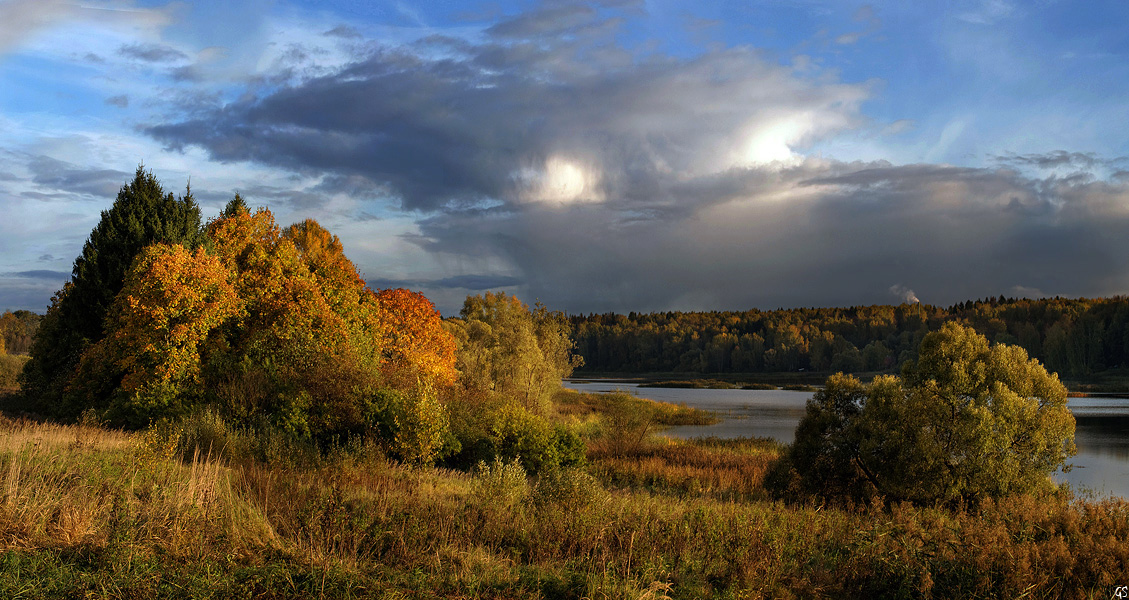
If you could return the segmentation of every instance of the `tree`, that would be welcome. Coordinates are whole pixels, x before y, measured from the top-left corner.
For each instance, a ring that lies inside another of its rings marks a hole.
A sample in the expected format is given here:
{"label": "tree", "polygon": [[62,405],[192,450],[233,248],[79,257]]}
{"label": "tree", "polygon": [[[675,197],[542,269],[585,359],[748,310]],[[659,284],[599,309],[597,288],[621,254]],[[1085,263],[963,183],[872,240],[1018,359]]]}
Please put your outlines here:
{"label": "tree", "polygon": [[10,354],[27,354],[40,321],[42,319],[41,315],[25,310],[18,310],[14,311],[6,311],[0,318],[0,334],[2,334],[5,351]]}
{"label": "tree", "polygon": [[[351,276],[320,278],[311,270],[311,256],[281,232],[269,210],[259,209],[252,213],[237,207],[230,215],[210,222],[207,228],[216,256],[224,266],[239,300],[239,317],[226,320],[219,333],[222,341],[205,368],[225,410],[237,418],[269,415],[277,424],[296,433],[326,435],[364,429],[363,398],[377,388],[382,344],[377,304],[353,269]],[[244,394],[245,384],[257,380],[254,394]],[[308,229],[322,229],[311,221]]]}
{"label": "tree", "polygon": [[83,353],[105,336],[107,312],[120,290],[136,255],[145,247],[157,243],[178,244],[193,249],[206,243],[207,239],[201,229],[200,212],[189,190],[181,199],[165,192],[153,174],[139,166],[132,181],[123,186],[111,208],[102,212],[100,221],[91,233],[73,267],[71,280],[54,298],[43,326],[38,332],[30,350],[31,359],[25,367],[22,377],[22,387],[32,400],[50,412],[57,407]]}
{"label": "tree", "polygon": [[951,322],[924,337],[916,360],[905,365],[902,378],[882,376],[865,386],[853,377],[837,374],[810,400],[787,458],[794,475],[792,483],[808,494],[863,500],[871,494],[921,503],[948,502],[1031,492],[1051,485],[1048,477],[1074,453],[1074,419],[1066,406],[1066,387],[1020,347],[1001,344],[989,346],[987,339],[971,329]]}
{"label": "tree", "polygon": [[405,388],[422,383],[444,387],[452,385],[456,378],[455,358],[456,348],[454,336],[443,328],[442,319],[432,303],[421,293],[400,288],[380,291],[375,295],[380,305],[384,336],[383,371],[388,382],[397,387]]}
{"label": "tree", "polygon": [[179,245],[156,244],[145,249],[138,256],[109,314],[107,336],[84,353],[78,369],[79,376],[71,386],[81,407],[105,411],[111,421],[138,427],[158,418],[172,416],[184,409],[184,400],[201,394],[201,364],[208,354],[204,347],[210,335],[226,320],[239,314],[238,300],[221,263],[201,248],[191,251]]}
{"label": "tree", "polygon": [[461,319],[448,321],[448,326],[458,341],[458,367],[461,374],[460,382],[465,391],[481,394],[490,391],[510,397],[535,413],[544,415],[549,411],[551,395],[559,388],[561,379],[568,376],[580,363],[580,359],[572,353],[573,343],[568,322],[560,313],[551,312],[539,305],[532,311],[518,299],[501,292],[487,293],[483,296],[469,296],[460,313]]}

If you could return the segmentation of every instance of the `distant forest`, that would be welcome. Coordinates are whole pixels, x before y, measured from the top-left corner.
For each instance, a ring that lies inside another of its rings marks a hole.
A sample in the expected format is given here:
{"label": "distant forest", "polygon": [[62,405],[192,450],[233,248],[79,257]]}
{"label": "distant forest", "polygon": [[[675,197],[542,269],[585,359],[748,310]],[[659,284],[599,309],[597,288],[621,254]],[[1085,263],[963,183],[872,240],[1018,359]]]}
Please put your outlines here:
{"label": "distant forest", "polygon": [[881,305],[844,308],[808,308],[734,312],[669,312],[642,314],[570,316],[579,353],[585,361],[578,373],[686,373],[723,374],[810,371],[866,372],[894,370],[913,358],[923,336],[950,320],[970,325],[993,342],[1020,345],[1049,369],[1070,377],[1086,377],[1129,366],[1129,297],[1093,299],[1017,299],[1001,297],[960,303],[947,309],[923,304]]}

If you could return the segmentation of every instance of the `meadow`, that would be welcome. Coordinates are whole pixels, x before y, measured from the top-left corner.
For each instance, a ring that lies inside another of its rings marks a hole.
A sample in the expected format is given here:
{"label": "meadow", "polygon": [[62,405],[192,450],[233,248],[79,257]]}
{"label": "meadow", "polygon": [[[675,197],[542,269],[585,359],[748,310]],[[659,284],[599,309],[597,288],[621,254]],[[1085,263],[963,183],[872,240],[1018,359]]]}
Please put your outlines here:
{"label": "meadow", "polygon": [[318,449],[273,432],[236,428],[206,410],[141,432],[127,433],[91,424],[62,425],[10,417],[0,418],[0,598],[834,598],[1112,598],[1117,586],[1129,584],[1129,502],[1078,497],[1067,490],[946,509],[900,503],[836,507],[771,499],[762,482],[783,448],[768,439],[675,441],[655,434],[662,424],[707,418],[678,407],[653,405],[625,395],[599,396],[564,390],[554,396],[555,420],[581,434],[587,446],[587,465],[527,474],[518,461],[484,463],[469,472],[399,465],[373,444],[358,443]]}

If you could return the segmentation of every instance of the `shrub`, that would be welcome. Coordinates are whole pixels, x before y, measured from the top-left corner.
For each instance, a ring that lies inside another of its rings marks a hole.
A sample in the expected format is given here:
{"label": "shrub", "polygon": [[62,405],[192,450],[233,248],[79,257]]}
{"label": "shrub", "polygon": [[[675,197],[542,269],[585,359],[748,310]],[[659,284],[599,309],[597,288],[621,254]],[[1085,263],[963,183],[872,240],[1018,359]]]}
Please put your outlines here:
{"label": "shrub", "polygon": [[595,478],[582,469],[574,468],[557,468],[546,470],[539,475],[532,489],[532,502],[539,507],[555,506],[564,510],[581,510],[605,502],[608,498],[608,494]]}
{"label": "shrub", "polygon": [[506,462],[496,456],[492,463],[479,462],[471,488],[471,495],[480,505],[504,509],[513,509],[529,496],[530,490],[526,471],[518,460],[512,459]]}

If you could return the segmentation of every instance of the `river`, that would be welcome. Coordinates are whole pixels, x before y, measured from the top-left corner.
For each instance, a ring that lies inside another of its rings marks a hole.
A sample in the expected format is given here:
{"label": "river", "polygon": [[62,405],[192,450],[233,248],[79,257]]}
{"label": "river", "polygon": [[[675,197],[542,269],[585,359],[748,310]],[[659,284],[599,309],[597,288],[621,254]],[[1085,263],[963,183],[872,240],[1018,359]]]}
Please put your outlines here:
{"label": "river", "polygon": [[[597,392],[623,390],[658,401],[678,403],[715,412],[722,420],[716,425],[675,427],[665,431],[667,435],[685,438],[712,436],[727,438],[752,436],[772,438],[784,443],[792,443],[795,428],[804,413],[807,400],[811,398],[812,393],[780,390],[724,390],[669,388],[639,388],[637,384],[578,380],[566,382],[566,387],[580,391]],[[1129,399],[1119,398],[1089,397],[1070,399],[1068,404],[1076,419],[1076,445],[1079,453],[1070,460],[1074,467],[1069,473],[1055,472],[1054,479],[1060,482],[1067,481],[1077,491],[1089,490],[1098,496],[1114,495],[1129,498]]]}

